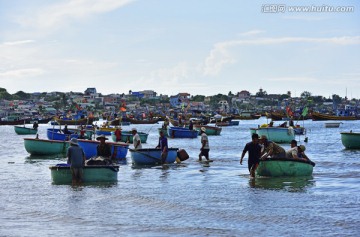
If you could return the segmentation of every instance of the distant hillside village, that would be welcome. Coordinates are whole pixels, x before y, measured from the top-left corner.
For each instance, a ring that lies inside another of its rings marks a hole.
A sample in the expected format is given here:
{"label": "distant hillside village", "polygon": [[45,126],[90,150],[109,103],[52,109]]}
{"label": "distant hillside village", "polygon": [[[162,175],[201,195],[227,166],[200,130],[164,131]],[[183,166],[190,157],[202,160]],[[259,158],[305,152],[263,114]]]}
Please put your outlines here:
{"label": "distant hillside village", "polygon": [[260,88],[259,91],[253,94],[246,90],[233,93],[230,91],[227,95],[223,94],[219,94],[211,96],[193,95],[185,92],[174,95],[170,95],[159,94],[153,90],[135,91],[130,91],[127,93],[117,93],[104,95],[96,90],[96,88],[88,88],[83,92],[41,92],[27,93],[20,91],[14,94],[9,94],[6,89],[0,87],[0,116],[1,120],[14,120],[26,117],[32,117],[57,116],[71,112],[75,112],[80,110],[95,116],[110,116],[121,113],[132,113],[132,114],[143,113],[165,114],[170,110],[214,114],[239,114],[244,111],[253,111],[259,113],[274,111],[281,111],[290,108],[294,111],[302,110],[305,106],[311,110],[326,113],[330,113],[336,109],[347,106],[351,106],[355,110],[359,110],[359,99],[349,100],[333,94],[332,98],[326,98],[322,96],[314,96],[309,92],[305,91],[298,97],[293,97],[289,91],[284,94],[269,94],[264,90]]}

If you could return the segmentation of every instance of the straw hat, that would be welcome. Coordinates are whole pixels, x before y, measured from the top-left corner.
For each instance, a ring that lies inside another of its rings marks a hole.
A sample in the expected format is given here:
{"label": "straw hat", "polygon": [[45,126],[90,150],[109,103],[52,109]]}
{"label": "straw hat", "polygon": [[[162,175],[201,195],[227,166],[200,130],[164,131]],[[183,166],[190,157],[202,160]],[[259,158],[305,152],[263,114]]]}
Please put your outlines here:
{"label": "straw hat", "polygon": [[132,128],[131,132],[132,131],[137,131],[137,129],[136,128]]}
{"label": "straw hat", "polygon": [[102,140],[100,139],[108,140],[107,136],[106,138],[105,135],[101,135],[97,137],[96,140]]}
{"label": "straw hat", "polygon": [[206,128],[205,127],[201,127],[201,131],[206,132]]}
{"label": "straw hat", "polygon": [[71,138],[70,143],[72,145],[78,145],[78,140],[75,138]]}
{"label": "straw hat", "polygon": [[307,148],[303,145],[301,145],[299,146],[302,151],[304,152],[306,149]]}

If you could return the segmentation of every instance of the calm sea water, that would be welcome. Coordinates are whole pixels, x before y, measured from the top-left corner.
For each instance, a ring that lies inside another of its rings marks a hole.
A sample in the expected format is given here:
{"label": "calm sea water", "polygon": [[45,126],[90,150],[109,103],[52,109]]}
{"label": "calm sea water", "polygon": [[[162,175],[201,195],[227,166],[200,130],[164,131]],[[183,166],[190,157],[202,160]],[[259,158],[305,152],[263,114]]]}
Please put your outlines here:
{"label": "calm sea water", "polygon": [[[127,158],[128,162],[120,167],[118,182],[114,184],[77,186],[52,184],[49,166],[67,161],[64,157],[30,157],[24,148],[23,137],[33,137],[16,135],[12,126],[0,126],[0,160],[1,164],[0,181],[0,236],[166,236],[360,236],[360,230],[360,150],[345,150],[340,139],[340,132],[352,130],[360,132],[360,121],[344,121],[339,128],[325,128],[324,122],[304,121],[307,131],[308,142],[304,143],[304,135],[296,139],[306,146],[306,153],[316,164],[312,177],[295,178],[263,178],[249,179],[247,164],[240,166],[239,159],[244,145],[251,140],[249,128],[266,123],[265,117],[258,120],[240,121],[240,126],[224,127],[221,136],[209,136],[211,150],[210,155],[214,162],[207,165],[196,162],[200,146],[200,139],[169,139],[169,147],[185,148],[191,158],[181,164],[174,164],[167,167],[137,168],[131,165],[130,153]],[[161,124],[154,125],[137,125],[138,131],[149,132],[148,143],[142,146],[154,148],[157,144],[157,129]],[[40,138],[46,138],[46,129],[49,125],[40,125]],[[124,130],[132,129],[128,125]]]}

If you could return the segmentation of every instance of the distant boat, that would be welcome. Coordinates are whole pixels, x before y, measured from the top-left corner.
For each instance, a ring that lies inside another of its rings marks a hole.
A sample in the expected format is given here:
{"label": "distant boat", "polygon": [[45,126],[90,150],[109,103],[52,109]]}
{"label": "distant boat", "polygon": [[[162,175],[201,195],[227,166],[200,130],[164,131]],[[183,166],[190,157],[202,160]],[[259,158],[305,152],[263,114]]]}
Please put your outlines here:
{"label": "distant boat", "polygon": [[[112,159],[117,159],[121,160],[126,159],[126,156],[129,148],[129,144],[124,143],[106,142],[106,143],[110,145],[111,149],[111,150]],[[98,146],[100,142],[98,141],[93,141],[81,139],[78,139],[78,142],[79,146],[83,148],[85,155],[86,159],[97,156],[97,146]]]}
{"label": "distant boat", "polygon": [[258,128],[251,128],[250,131],[251,134],[256,133],[260,136],[264,135],[268,138],[267,139],[277,143],[288,143],[292,142],[290,141],[295,139],[295,133],[293,128],[291,127],[287,128],[277,127],[262,127]]}
{"label": "distant boat", "polygon": [[94,119],[93,117],[89,117],[91,118],[74,119],[65,119],[55,118],[55,122],[56,121],[58,125],[91,125],[93,123]]}
{"label": "distant boat", "polygon": [[261,114],[257,114],[253,112],[250,112],[244,111],[237,114],[232,115],[233,120],[234,119],[245,120],[252,120],[259,119],[261,116]]}
{"label": "distant boat", "polygon": [[29,123],[29,119],[21,119],[19,120],[8,120],[10,121],[4,120],[0,120],[0,125],[21,125]]}
{"label": "distant boat", "polygon": [[116,128],[112,127],[104,127],[106,128],[100,127],[101,128],[97,129],[95,133],[97,133],[95,134],[99,136],[101,135],[110,136],[111,134],[111,132],[115,132]]}
{"label": "distant boat", "polygon": [[47,131],[47,136],[49,140],[54,140],[67,141],[71,139],[72,138],[78,138],[79,136],[80,135],[73,133],[67,134],[61,133],[63,132],[59,129],[48,128]]}
{"label": "distant boat", "polygon": [[200,131],[201,127],[203,127],[207,130],[204,132],[208,135],[220,135],[220,134],[222,130],[222,128],[220,127],[211,126],[207,125],[194,125],[195,130]]}
{"label": "distant boat", "polygon": [[342,144],[346,147],[344,148],[351,149],[360,149],[360,133],[352,132],[341,132],[341,138]]}
{"label": "distant boat", "polygon": [[15,129],[16,134],[20,135],[24,135],[35,134],[39,131],[36,129],[23,126],[14,126],[14,131]]}
{"label": "distant boat", "polygon": [[[122,131],[121,138],[121,142],[125,142],[133,143],[133,135],[131,131]],[[140,132],[136,132],[139,134],[141,143],[146,143],[149,134],[148,133]],[[113,141],[115,142],[116,141],[116,137],[114,132],[111,132],[111,136]]]}
{"label": "distant boat", "polygon": [[24,144],[26,151],[32,155],[51,155],[62,154],[66,154],[69,143],[64,141],[54,140],[50,140],[31,138],[24,138]]}
{"label": "distant boat", "polygon": [[168,127],[168,137],[175,138],[196,138],[198,135],[198,131],[195,130],[191,130],[187,128],[177,127]]}
{"label": "distant boat", "polygon": [[316,121],[321,120],[358,120],[359,118],[355,116],[342,116],[332,115],[324,114],[316,112],[312,112],[312,120]]}
{"label": "distant boat", "polygon": [[325,122],[325,127],[328,128],[339,128],[339,127],[341,123],[342,122],[327,122],[326,124]]}
{"label": "distant boat", "polygon": [[[119,165],[90,165],[88,166],[84,166],[83,171],[83,182],[86,183],[113,182],[117,182],[118,178]],[[66,164],[59,164],[57,165],[48,167],[51,171],[51,176],[53,184],[72,184],[72,176],[70,166]]]}
{"label": "distant boat", "polygon": [[159,119],[158,118],[148,119],[138,119],[128,118],[129,122],[132,124],[153,124],[158,123]]}
{"label": "distant boat", "polygon": [[315,166],[315,162],[298,159],[274,158],[273,158],[269,159],[261,160],[256,170],[256,174],[259,176],[280,177],[285,176],[291,176],[295,177],[302,176],[311,176],[313,172],[313,167]]}
{"label": "distant boat", "polygon": [[[161,164],[161,149],[153,148],[148,148],[144,149],[139,149],[135,150],[133,149],[129,149],[131,155],[132,163],[138,165],[156,165]],[[169,148],[168,151],[168,155],[166,161],[166,163],[174,163],[176,159],[177,155],[178,148]]]}

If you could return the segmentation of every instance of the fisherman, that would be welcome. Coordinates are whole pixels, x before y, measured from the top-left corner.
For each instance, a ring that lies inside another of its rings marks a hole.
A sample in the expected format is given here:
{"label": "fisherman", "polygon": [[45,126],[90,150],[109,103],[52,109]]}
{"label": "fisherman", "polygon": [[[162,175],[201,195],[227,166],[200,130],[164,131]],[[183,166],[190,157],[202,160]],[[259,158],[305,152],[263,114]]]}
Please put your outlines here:
{"label": "fisherman", "polygon": [[109,139],[104,136],[106,135],[101,135],[97,137],[96,140],[100,141],[99,145],[97,147],[97,156],[100,156],[106,159],[111,159],[111,149],[110,145],[105,142],[105,141]]}
{"label": "fisherman", "polygon": [[267,139],[267,136],[263,135],[262,135],[260,139],[260,145],[261,143],[264,147],[264,150],[262,151],[260,159],[273,158],[284,158],[286,157],[286,153],[284,149],[279,145]]}
{"label": "fisherman", "polygon": [[70,146],[67,151],[68,164],[70,164],[70,167],[72,175],[72,184],[78,184],[82,183],[83,177],[83,168],[86,160],[85,155],[83,150],[78,144],[78,142],[76,138],[72,138],[70,141]]}
{"label": "fisherman", "polygon": [[142,147],[141,140],[136,128],[132,128],[133,142],[134,147],[135,151],[137,149],[142,149]]}
{"label": "fisherman", "polygon": [[160,148],[161,150],[161,160],[163,165],[166,161],[168,154],[168,141],[162,130],[161,129],[159,133],[160,135],[158,144],[156,148]]}
{"label": "fisherman", "polygon": [[254,133],[253,135],[252,133],[252,141],[246,144],[243,150],[240,161],[240,165],[242,165],[242,161],[247,151],[248,153],[248,168],[251,177],[255,177],[255,171],[259,164],[261,153],[262,146],[259,144],[259,138],[258,134]]}
{"label": "fisherman", "polygon": [[209,160],[210,162],[209,155],[209,150],[210,150],[209,146],[209,142],[208,137],[206,133],[206,129],[205,127],[201,127],[200,131],[201,137],[201,145],[199,157],[199,161],[202,161],[202,156],[204,156],[208,162]]}

